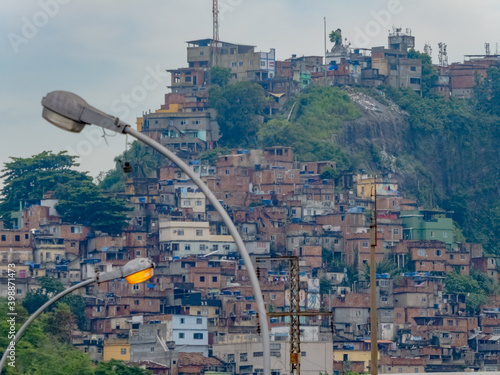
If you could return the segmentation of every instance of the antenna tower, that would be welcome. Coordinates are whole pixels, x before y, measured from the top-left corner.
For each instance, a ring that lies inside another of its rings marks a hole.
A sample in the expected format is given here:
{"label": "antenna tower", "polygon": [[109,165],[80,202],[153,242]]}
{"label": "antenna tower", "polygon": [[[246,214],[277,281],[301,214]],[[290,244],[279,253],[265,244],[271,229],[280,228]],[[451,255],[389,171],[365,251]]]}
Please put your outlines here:
{"label": "antenna tower", "polygon": [[440,67],[444,67],[448,66],[447,46],[445,43],[441,42],[437,45],[439,46],[439,65]]}
{"label": "antenna tower", "polygon": [[426,42],[425,46],[424,47],[424,53],[425,53],[431,57],[432,57],[432,48],[430,44],[430,42]]}
{"label": "antenna tower", "polygon": [[218,54],[217,47],[219,40],[219,13],[218,0],[213,0],[213,10],[212,8],[213,16],[213,29],[212,52],[212,66],[216,66],[218,63]]}
{"label": "antenna tower", "polygon": [[490,44],[491,43],[486,42],[485,45],[485,53],[488,57],[489,56],[491,55]]}

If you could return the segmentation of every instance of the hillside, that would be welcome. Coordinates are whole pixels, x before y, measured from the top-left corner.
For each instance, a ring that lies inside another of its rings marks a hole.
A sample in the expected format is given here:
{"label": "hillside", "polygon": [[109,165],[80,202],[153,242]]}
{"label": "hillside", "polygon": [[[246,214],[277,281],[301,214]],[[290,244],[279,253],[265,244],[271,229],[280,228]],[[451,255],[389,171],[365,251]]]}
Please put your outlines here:
{"label": "hillside", "polygon": [[[468,241],[482,242],[488,252],[500,254],[498,243],[500,230],[499,226],[500,212],[498,183],[499,171],[499,118],[478,104],[456,100],[447,101],[434,95],[422,98],[412,92],[384,88],[380,90],[323,88],[312,88],[295,99],[296,104],[290,120],[288,132],[293,135],[296,131],[307,135],[305,148],[311,142],[336,151],[332,156],[341,163],[342,168],[354,170],[360,168],[380,174],[389,173],[398,180],[404,194],[417,200],[420,205],[454,211],[454,218],[463,230]],[[305,142],[290,141],[295,137],[286,137],[288,145],[295,146],[303,159],[320,159],[325,153],[317,154],[318,147],[312,147],[316,152],[304,154],[301,150]],[[328,117],[340,113],[330,123],[329,132],[325,133],[324,128],[312,125],[315,121],[328,123]],[[325,98],[329,98],[329,113],[319,103],[324,103]],[[265,146],[270,139],[260,138]],[[337,95],[332,95],[331,91],[337,91]],[[284,110],[289,112],[290,104]],[[260,133],[267,128],[265,124]]]}

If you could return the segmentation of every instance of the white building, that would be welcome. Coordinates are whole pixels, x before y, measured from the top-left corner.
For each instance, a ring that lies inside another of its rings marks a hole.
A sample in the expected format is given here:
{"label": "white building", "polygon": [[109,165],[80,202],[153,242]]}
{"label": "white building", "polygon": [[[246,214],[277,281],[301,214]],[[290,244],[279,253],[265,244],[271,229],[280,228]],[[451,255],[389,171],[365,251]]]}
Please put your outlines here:
{"label": "white building", "polygon": [[211,235],[208,222],[193,222],[171,221],[160,221],[160,248],[166,252],[170,252],[172,256],[185,257],[193,255],[203,256],[215,251],[220,255],[224,255],[230,252],[237,252],[237,247],[231,235]]}

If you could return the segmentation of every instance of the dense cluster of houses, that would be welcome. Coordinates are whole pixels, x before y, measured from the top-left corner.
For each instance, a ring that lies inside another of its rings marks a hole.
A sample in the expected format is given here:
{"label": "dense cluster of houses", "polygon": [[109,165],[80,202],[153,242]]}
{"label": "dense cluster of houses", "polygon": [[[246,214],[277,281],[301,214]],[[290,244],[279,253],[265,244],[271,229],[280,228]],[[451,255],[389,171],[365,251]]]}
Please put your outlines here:
{"label": "dense cluster of houses", "polygon": [[[165,95],[165,103],[155,112],[144,113],[137,121],[138,129],[176,152],[185,159],[195,159],[200,152],[216,147],[221,137],[214,110],[208,104],[208,90],[212,82],[211,67],[216,66],[229,69],[230,83],[246,81],[254,82],[262,86],[269,100],[265,112],[271,114],[279,112],[286,101],[310,85],[365,87],[376,88],[381,85],[409,89],[422,94],[422,61],[411,54],[415,46],[415,38],[409,29],[394,28],[388,35],[388,45],[369,48],[356,48],[343,39],[341,30],[336,31],[337,38],[333,46],[323,54],[308,56],[293,55],[285,60],[277,60],[275,48],[267,52],[258,52],[255,46],[203,39],[187,42],[187,67],[168,70],[171,76],[170,92]],[[439,55],[440,64],[434,66],[437,75],[432,90],[442,96],[466,99],[472,98],[478,79],[484,79],[489,69],[500,66],[500,54],[493,54],[466,56],[465,62],[448,64],[445,48]]]}
{"label": "dense cluster of houses", "polygon": [[[263,150],[234,150],[231,154],[220,156],[214,167],[192,160],[189,167],[205,181],[232,217],[257,269],[267,311],[287,312],[290,302],[290,275],[287,260],[271,258],[277,255],[298,256],[300,269],[300,305],[303,310],[321,311],[321,315],[301,318],[301,370],[303,374],[365,372],[370,366],[370,286],[363,273],[370,260],[370,226],[377,196],[377,231],[376,262],[390,260],[406,271],[395,277],[385,273],[377,276],[377,309],[381,373],[390,373],[461,370],[465,368],[496,370],[500,348],[500,300],[490,299],[491,304],[482,308],[480,315],[468,316],[464,294],[446,294],[444,287],[445,276],[453,271],[467,276],[473,267],[499,282],[497,258],[484,256],[481,244],[455,243],[453,236],[452,213],[422,208],[400,194],[397,183],[388,176],[374,177],[361,171],[357,174],[327,174],[336,168],[334,161],[296,162],[291,147],[271,147]],[[73,343],[97,361],[115,358],[138,363],[158,374],[262,374],[262,343],[259,337],[255,302],[247,271],[221,218],[193,183],[174,165],[166,164],[158,170],[154,178],[129,178],[123,196],[133,208],[128,227],[118,236],[95,232],[85,226],[62,222],[56,210],[57,201],[48,192],[41,201],[22,201],[21,209],[11,214],[17,229],[0,229],[1,278],[7,279],[7,264],[16,264],[16,294],[19,300],[30,290],[39,288],[39,277],[46,276],[58,279],[67,286],[122,265],[135,257],[150,257],[156,262],[155,275],[145,283],[130,285],[121,280],[89,286],[82,290],[87,306],[88,330],[74,332]],[[272,374],[289,374],[289,317],[270,317]],[[7,296],[7,283],[2,281],[0,295]],[[359,270],[357,279],[352,273],[353,268]]]}

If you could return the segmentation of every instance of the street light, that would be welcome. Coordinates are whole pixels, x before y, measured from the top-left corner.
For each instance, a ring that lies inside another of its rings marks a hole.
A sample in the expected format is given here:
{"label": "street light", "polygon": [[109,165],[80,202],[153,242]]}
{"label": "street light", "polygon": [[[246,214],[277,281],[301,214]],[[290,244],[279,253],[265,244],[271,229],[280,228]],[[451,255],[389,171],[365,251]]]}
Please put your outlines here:
{"label": "street light", "polygon": [[77,289],[93,283],[101,283],[116,279],[124,278],[130,284],[134,284],[142,282],[153,276],[154,263],[150,259],[144,258],[136,258],[127,263],[126,265],[108,272],[102,273],[97,272],[95,276],[73,286],[61,292],[52,298],[42,306],[33,314],[29,318],[18,331],[14,338],[10,343],[3,355],[0,364],[0,374],[2,371],[5,363],[11,351],[15,348],[15,344],[17,343],[28,326],[49,306],[61,298]]}
{"label": "street light", "polygon": [[42,116],[48,121],[60,128],[72,132],[79,133],[87,124],[93,124],[109,130],[124,134],[129,134],[156,150],[177,165],[198,187],[204,194],[222,218],[230,233],[234,239],[248,272],[250,280],[256,301],[259,314],[259,321],[262,328],[264,375],[270,375],[270,348],[268,322],[263,298],[258,279],[249,255],[238,231],[229,216],[215,196],[206,185],[184,162],[168,149],[152,139],[137,131],[124,122],[89,105],[85,100],[73,93],[62,91],[53,91],[42,99],[43,112]]}

